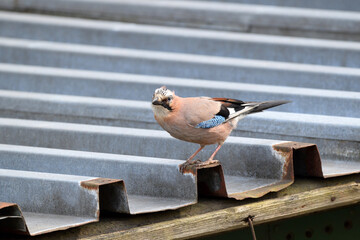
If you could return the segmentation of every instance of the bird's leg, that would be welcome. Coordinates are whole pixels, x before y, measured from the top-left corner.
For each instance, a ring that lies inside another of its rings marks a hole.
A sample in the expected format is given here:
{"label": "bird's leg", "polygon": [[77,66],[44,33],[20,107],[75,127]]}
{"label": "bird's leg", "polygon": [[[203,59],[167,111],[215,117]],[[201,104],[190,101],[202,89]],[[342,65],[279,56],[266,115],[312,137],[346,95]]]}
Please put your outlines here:
{"label": "bird's leg", "polygon": [[209,159],[204,162],[203,162],[199,165],[208,165],[213,163],[217,163],[220,161],[216,160],[213,160],[215,156],[222,146],[222,144],[219,144],[213,153],[210,157]]}
{"label": "bird's leg", "polygon": [[188,158],[186,162],[192,164],[190,163],[194,163],[195,162],[191,160],[206,146],[202,145],[201,145],[199,149],[193,154]]}
{"label": "bird's leg", "polygon": [[199,149],[186,160],[186,162],[184,162],[184,163],[180,165],[180,170],[183,171],[186,166],[198,163],[199,160],[194,160],[196,161],[191,160],[205,147],[205,145],[201,145]]}

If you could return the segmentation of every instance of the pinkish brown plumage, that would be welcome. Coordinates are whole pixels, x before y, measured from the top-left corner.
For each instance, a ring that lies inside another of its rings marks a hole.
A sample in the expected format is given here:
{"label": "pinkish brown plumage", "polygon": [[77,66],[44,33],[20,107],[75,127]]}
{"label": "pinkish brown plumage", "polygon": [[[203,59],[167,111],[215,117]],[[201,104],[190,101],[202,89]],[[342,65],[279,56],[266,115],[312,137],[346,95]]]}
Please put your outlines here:
{"label": "pinkish brown plumage", "polygon": [[[206,145],[218,144],[217,148],[207,161],[203,162],[202,165],[217,162],[213,160],[216,154],[232,131],[237,125],[238,121],[250,113],[259,112],[265,109],[277,106],[288,102],[286,101],[248,102],[244,102],[236,99],[220,98],[199,97],[183,98],[175,95],[175,93],[163,86],[155,91],[152,101],[152,107],[155,119],[163,129],[170,133],[171,136],[184,141],[200,144],[200,148],[195,153],[189,157],[182,167],[187,164],[193,163],[192,160]],[[230,114],[230,109],[234,109],[234,112]]]}

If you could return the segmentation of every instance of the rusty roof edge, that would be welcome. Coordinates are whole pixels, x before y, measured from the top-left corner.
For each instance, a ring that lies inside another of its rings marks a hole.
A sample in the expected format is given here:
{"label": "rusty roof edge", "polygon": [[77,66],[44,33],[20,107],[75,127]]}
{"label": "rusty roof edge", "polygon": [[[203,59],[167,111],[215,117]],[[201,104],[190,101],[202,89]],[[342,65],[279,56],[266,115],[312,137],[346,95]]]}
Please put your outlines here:
{"label": "rusty roof edge", "polygon": [[233,198],[237,200],[242,200],[246,198],[258,198],[263,196],[270,192],[276,192],[281,190],[289,186],[294,182],[294,178],[292,164],[292,158],[289,158],[290,164],[286,162],[284,164],[284,170],[285,168],[291,173],[287,174],[283,173],[286,177],[268,185],[243,192],[233,193],[228,194],[226,187],[226,183],[222,166],[220,162],[208,165],[202,166],[198,166],[194,165],[189,167],[185,170],[185,174],[190,172],[196,174],[198,179],[197,178],[199,196],[211,196],[220,197]]}
{"label": "rusty roof edge", "polygon": [[[92,190],[93,189],[97,191],[99,195],[99,204],[98,217],[100,216],[100,212],[105,210],[106,211],[116,212],[123,213],[130,213],[129,203],[128,198],[126,191],[126,187],[124,181],[119,179],[103,178],[96,178],[80,182],[80,186],[86,189]],[[114,186],[108,186],[112,184]]]}
{"label": "rusty roof edge", "polygon": [[322,166],[321,158],[316,144],[309,143],[293,142],[284,142],[286,143],[281,143],[273,146],[276,151],[285,152],[292,155],[293,169],[293,174],[300,176],[305,176],[324,177]]}
{"label": "rusty roof edge", "polygon": [[[10,232],[15,232],[19,234],[28,235],[30,234],[26,222],[24,218],[21,210],[19,206],[15,203],[0,202],[0,223],[3,222],[3,224],[0,224],[0,232],[7,232],[12,233]],[[12,219],[16,218],[17,220],[15,223],[13,222],[10,223],[10,230],[7,226],[5,229],[1,228],[6,221],[11,218]],[[6,211],[6,214],[4,214],[4,211]]]}
{"label": "rusty roof edge", "polygon": [[234,198],[238,200],[242,200],[246,198],[258,198],[263,196],[271,192],[276,192],[281,190],[291,185],[294,181],[293,158],[293,153],[292,149],[288,147],[284,147],[280,148],[276,146],[282,145],[288,142],[277,141],[279,142],[271,145],[272,149],[276,151],[279,155],[274,155],[275,158],[280,158],[283,162],[282,167],[282,171],[280,179],[276,179],[271,183],[266,184],[261,186],[247,191],[229,194],[229,197]]}
{"label": "rusty roof edge", "polygon": [[274,150],[284,157],[284,161],[283,170],[282,179],[289,179],[293,181],[294,179],[294,171],[293,164],[294,158],[293,149],[288,147],[279,147],[279,145],[281,146],[286,145],[289,143],[279,143],[272,146]]}
{"label": "rusty roof edge", "polygon": [[294,180],[295,179],[283,179],[275,181],[273,184],[271,184],[244,192],[238,193],[229,194],[229,197],[238,200],[242,200],[248,198],[259,198],[271,192],[277,192],[293,184]]}
{"label": "rusty roof edge", "polygon": [[198,192],[199,196],[211,196],[224,197],[228,197],[228,195],[226,187],[226,182],[225,182],[223,169],[221,163],[213,163],[213,164],[202,166],[195,166],[196,170],[197,182]]}

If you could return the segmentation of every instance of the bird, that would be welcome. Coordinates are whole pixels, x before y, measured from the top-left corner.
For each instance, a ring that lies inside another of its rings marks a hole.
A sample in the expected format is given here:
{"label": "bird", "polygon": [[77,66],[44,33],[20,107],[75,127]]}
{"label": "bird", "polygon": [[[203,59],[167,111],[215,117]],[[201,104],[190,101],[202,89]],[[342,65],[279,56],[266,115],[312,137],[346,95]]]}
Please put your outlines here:
{"label": "bird", "polygon": [[[156,89],[152,97],[152,104],[151,104],[155,119],[159,125],[173,137],[183,141],[199,144],[201,146],[184,163],[180,165],[180,170],[184,170],[187,166],[195,164],[201,166],[218,163],[220,161],[214,159],[217,153],[223,145],[225,141],[232,131],[237,127],[238,121],[250,114],[255,113],[290,102],[282,100],[254,102],[245,102],[240,100],[229,98],[193,97],[181,97],[176,95],[174,91],[167,89],[165,85]],[[205,146],[217,144],[216,149],[206,161],[202,162],[199,160],[193,160],[195,157]]]}

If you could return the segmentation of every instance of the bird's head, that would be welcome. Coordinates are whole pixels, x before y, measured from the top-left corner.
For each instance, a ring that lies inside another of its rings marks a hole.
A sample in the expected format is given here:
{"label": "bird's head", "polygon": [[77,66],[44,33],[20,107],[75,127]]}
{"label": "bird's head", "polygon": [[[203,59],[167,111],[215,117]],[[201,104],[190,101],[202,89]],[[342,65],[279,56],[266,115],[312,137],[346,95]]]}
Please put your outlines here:
{"label": "bird's head", "polygon": [[172,106],[173,104],[173,100],[175,96],[175,93],[164,86],[163,86],[160,88],[156,89],[153,95],[152,100],[152,106],[154,113],[159,115],[162,114],[166,114],[173,110]]}

